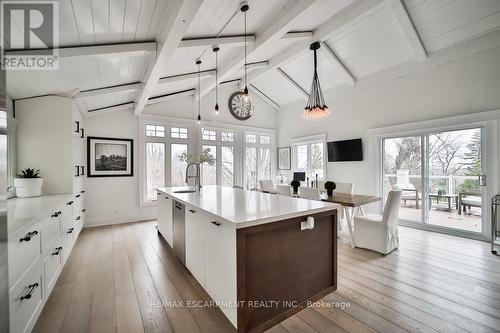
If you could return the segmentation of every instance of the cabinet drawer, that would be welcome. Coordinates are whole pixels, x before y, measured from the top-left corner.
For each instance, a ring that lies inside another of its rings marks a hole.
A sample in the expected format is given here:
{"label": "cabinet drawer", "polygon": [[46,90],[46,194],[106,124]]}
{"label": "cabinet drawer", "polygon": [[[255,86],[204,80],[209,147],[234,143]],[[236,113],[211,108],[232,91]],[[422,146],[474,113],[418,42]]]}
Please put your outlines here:
{"label": "cabinet drawer", "polygon": [[14,285],[9,294],[10,306],[10,332],[14,333],[30,331],[37,319],[43,303],[42,296],[42,269],[41,260],[39,257],[33,264],[23,277]]}
{"label": "cabinet drawer", "polygon": [[43,253],[47,253],[49,251],[48,247],[55,237],[59,235],[60,229],[60,217],[59,219],[60,211],[53,213],[50,217],[43,219],[42,224],[42,243]]}
{"label": "cabinet drawer", "polygon": [[72,248],[74,244],[74,234],[76,231],[74,227],[71,227],[71,228],[63,230],[62,240],[63,254],[63,263],[65,263],[71,252]]}
{"label": "cabinet drawer", "polygon": [[18,232],[9,237],[8,253],[9,255],[9,285],[12,286],[21,276],[35,260],[41,256],[41,222]]}
{"label": "cabinet drawer", "polygon": [[62,239],[61,237],[57,237],[49,246],[47,255],[44,260],[44,273],[45,295],[50,295],[59,275],[62,265],[62,258],[63,254]]}

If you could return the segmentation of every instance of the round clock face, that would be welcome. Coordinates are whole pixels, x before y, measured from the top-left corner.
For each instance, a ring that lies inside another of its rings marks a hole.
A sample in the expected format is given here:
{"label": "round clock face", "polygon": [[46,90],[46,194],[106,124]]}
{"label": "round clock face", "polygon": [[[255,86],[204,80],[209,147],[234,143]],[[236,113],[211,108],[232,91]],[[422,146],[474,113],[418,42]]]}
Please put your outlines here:
{"label": "round clock face", "polygon": [[228,104],[229,109],[231,113],[236,119],[241,120],[245,120],[251,117],[251,110],[252,106],[250,101],[245,102],[243,98],[243,92],[237,91],[232,94],[229,99]]}

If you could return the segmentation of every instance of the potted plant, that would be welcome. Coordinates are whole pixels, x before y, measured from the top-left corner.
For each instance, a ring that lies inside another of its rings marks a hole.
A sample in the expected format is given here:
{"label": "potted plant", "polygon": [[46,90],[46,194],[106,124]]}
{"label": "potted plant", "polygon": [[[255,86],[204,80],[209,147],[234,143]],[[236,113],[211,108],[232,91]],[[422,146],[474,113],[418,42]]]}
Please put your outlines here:
{"label": "potted plant", "polygon": [[14,179],[14,185],[16,189],[16,195],[21,198],[28,197],[33,197],[40,196],[42,188],[43,182],[43,178],[39,176],[40,171],[33,168],[28,168],[21,171],[17,178]]}
{"label": "potted plant", "polygon": [[327,195],[329,196],[333,195],[333,190],[335,190],[336,186],[336,184],[332,181],[329,181],[325,182],[324,186],[327,191]]}
{"label": "potted plant", "polygon": [[300,181],[296,180],[293,180],[290,185],[294,188],[293,189],[294,194],[297,194],[298,193],[298,189],[300,186]]}

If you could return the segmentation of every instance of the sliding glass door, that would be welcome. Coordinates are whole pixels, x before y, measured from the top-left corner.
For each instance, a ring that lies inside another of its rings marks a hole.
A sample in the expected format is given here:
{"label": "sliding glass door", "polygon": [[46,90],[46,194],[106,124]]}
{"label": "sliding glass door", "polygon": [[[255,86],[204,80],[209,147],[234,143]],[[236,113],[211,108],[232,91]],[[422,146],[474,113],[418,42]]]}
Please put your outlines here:
{"label": "sliding glass door", "polygon": [[399,219],[406,222],[425,224],[431,227],[450,229],[461,232],[482,233],[482,219],[485,206],[484,196],[486,181],[483,170],[482,155],[483,138],[482,128],[470,128],[457,130],[425,133],[417,136],[405,136],[382,139],[382,156],[383,184],[384,200],[391,189],[399,189],[403,191]]}

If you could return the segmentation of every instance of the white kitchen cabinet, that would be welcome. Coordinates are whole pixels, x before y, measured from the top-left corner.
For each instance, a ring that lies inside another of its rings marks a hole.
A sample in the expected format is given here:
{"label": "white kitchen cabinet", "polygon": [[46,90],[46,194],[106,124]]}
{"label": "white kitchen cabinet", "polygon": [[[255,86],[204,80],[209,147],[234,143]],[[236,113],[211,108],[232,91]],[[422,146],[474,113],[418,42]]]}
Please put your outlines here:
{"label": "white kitchen cabinet", "polygon": [[159,192],[157,199],[158,221],[158,227],[157,225],[158,230],[162,235],[171,247],[173,247],[173,233],[172,210],[172,198],[168,195]]}
{"label": "white kitchen cabinet", "polygon": [[205,250],[204,246],[205,232],[205,226],[203,222],[202,214],[194,207],[186,206],[185,217],[186,260],[186,266],[192,274],[203,287],[205,284]]}

